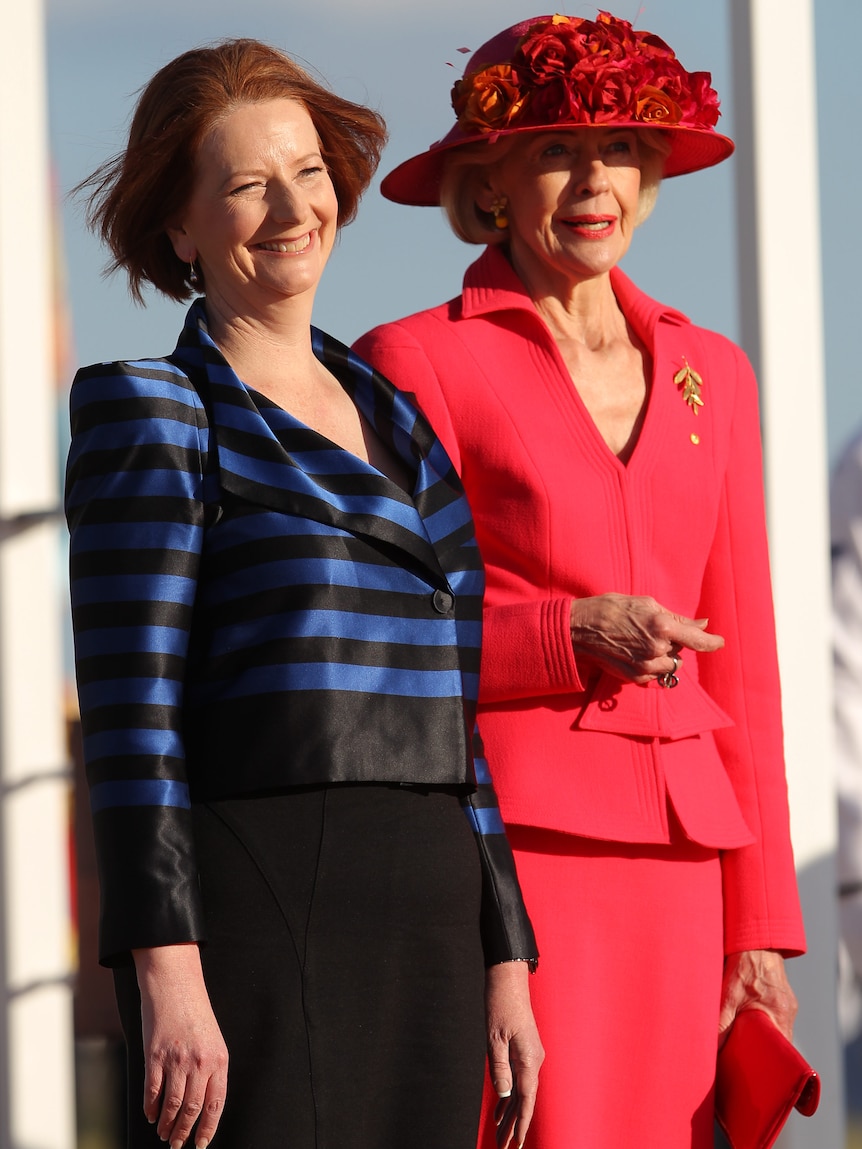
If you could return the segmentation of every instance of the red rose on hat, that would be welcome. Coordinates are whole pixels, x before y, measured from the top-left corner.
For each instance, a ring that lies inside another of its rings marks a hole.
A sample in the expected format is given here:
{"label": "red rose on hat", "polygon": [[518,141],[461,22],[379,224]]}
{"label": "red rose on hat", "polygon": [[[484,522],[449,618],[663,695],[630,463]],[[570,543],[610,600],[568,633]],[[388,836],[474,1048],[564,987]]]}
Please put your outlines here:
{"label": "red rose on hat", "polygon": [[529,109],[525,119],[531,123],[552,125],[560,123],[577,124],[589,122],[589,116],[577,86],[567,79],[551,80],[533,90],[529,105]]}
{"label": "red rose on hat", "polygon": [[588,119],[596,124],[633,116],[636,90],[641,86],[642,69],[602,62],[591,67],[585,62],[578,71],[577,87],[584,105],[589,112]]}
{"label": "red rose on hat", "polygon": [[582,24],[590,25],[589,21],[571,21],[561,18],[540,26],[529,33],[517,49],[514,59],[516,66],[523,66],[531,84],[541,85],[560,79],[567,75],[588,50],[586,36],[580,29]]}
{"label": "red rose on hat", "polygon": [[711,85],[712,78],[710,72],[700,72],[688,73],[688,101],[683,107],[683,122],[689,122],[710,128],[715,127],[720,116],[718,95]]}

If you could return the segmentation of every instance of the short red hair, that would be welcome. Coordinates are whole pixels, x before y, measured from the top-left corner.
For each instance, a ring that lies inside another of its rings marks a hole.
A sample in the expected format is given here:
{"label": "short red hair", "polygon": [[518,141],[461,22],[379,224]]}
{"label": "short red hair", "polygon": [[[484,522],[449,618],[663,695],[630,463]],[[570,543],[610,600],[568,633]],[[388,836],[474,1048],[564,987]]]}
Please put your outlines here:
{"label": "short red hair", "polygon": [[132,295],[140,303],[145,281],[173,300],[186,300],[193,293],[188,280],[190,269],[176,257],[165,227],[186,207],[193,189],[196,153],[203,139],[217,121],[239,105],[283,98],[302,104],[309,113],[321,143],[321,154],[330,172],[339,205],[338,225],[343,226],[354,219],[360,198],[375,173],[387,135],[384,119],[372,109],[344,100],[316,82],[286,54],[257,40],[242,38],[186,52],[160,69],[142,90],[135,109],[125,151],[103,164],[75,189],[89,193],[87,220],[114,254],[108,270],[126,270]]}

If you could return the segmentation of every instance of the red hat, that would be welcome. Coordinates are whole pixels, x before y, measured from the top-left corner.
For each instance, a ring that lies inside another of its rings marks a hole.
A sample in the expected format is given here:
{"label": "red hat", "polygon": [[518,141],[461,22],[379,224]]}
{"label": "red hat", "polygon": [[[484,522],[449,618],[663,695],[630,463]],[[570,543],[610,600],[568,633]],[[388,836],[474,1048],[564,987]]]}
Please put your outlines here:
{"label": "red hat", "polygon": [[627,127],[661,134],[671,146],[663,171],[669,177],[699,170],[721,162],[735,150],[732,141],[714,130],[719,116],[719,102],[708,72],[686,72],[667,43],[603,11],[593,20],[559,15],[535,17],[506,29],[480,47],[466,65],[464,76],[452,88],[452,104],[458,119],[454,127],[428,150],[400,164],[382,180],[381,193],[394,202],[419,206],[438,206],[441,180],[447,154],[452,148],[483,141],[492,142],[515,133],[581,127]]}

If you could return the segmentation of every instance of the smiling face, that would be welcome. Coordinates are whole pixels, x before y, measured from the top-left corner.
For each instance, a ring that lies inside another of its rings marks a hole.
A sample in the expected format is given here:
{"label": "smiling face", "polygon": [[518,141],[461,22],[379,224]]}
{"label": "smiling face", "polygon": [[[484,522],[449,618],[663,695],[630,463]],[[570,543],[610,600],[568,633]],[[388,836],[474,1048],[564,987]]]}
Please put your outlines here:
{"label": "smiling face", "polygon": [[306,108],[292,100],[278,99],[239,106],[222,118],[203,139],[197,154],[194,190],[183,214],[167,231],[177,256],[185,262],[196,260],[204,276],[209,307],[224,316],[250,317],[262,314],[274,304],[301,296],[310,305],[333,245],[337,228],[338,205],[331,180],[322,158],[316,130]]}
{"label": "smiling face", "polygon": [[562,298],[573,285],[608,273],[627,252],[638,217],[641,167],[636,131],[624,129],[575,129],[568,131],[530,133],[515,142],[490,175],[490,195],[505,195],[508,201],[509,247],[513,264],[533,296],[552,294]]}

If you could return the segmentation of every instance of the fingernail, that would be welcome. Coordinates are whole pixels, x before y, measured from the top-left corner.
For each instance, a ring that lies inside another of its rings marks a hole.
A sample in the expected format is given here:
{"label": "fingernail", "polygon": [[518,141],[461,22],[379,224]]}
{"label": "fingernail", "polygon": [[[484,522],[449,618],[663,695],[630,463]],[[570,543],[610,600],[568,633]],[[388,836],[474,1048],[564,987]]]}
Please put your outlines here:
{"label": "fingernail", "polygon": [[505,1091],[498,1091],[498,1097],[502,1099],[507,1098],[511,1096],[511,1089]]}
{"label": "fingernail", "polygon": [[180,1139],[177,1139],[170,1143],[170,1149],[183,1149],[184,1141]]}
{"label": "fingernail", "polygon": [[196,1149],[204,1149],[208,1146],[209,1142],[207,1138],[203,1138],[196,1142]]}

